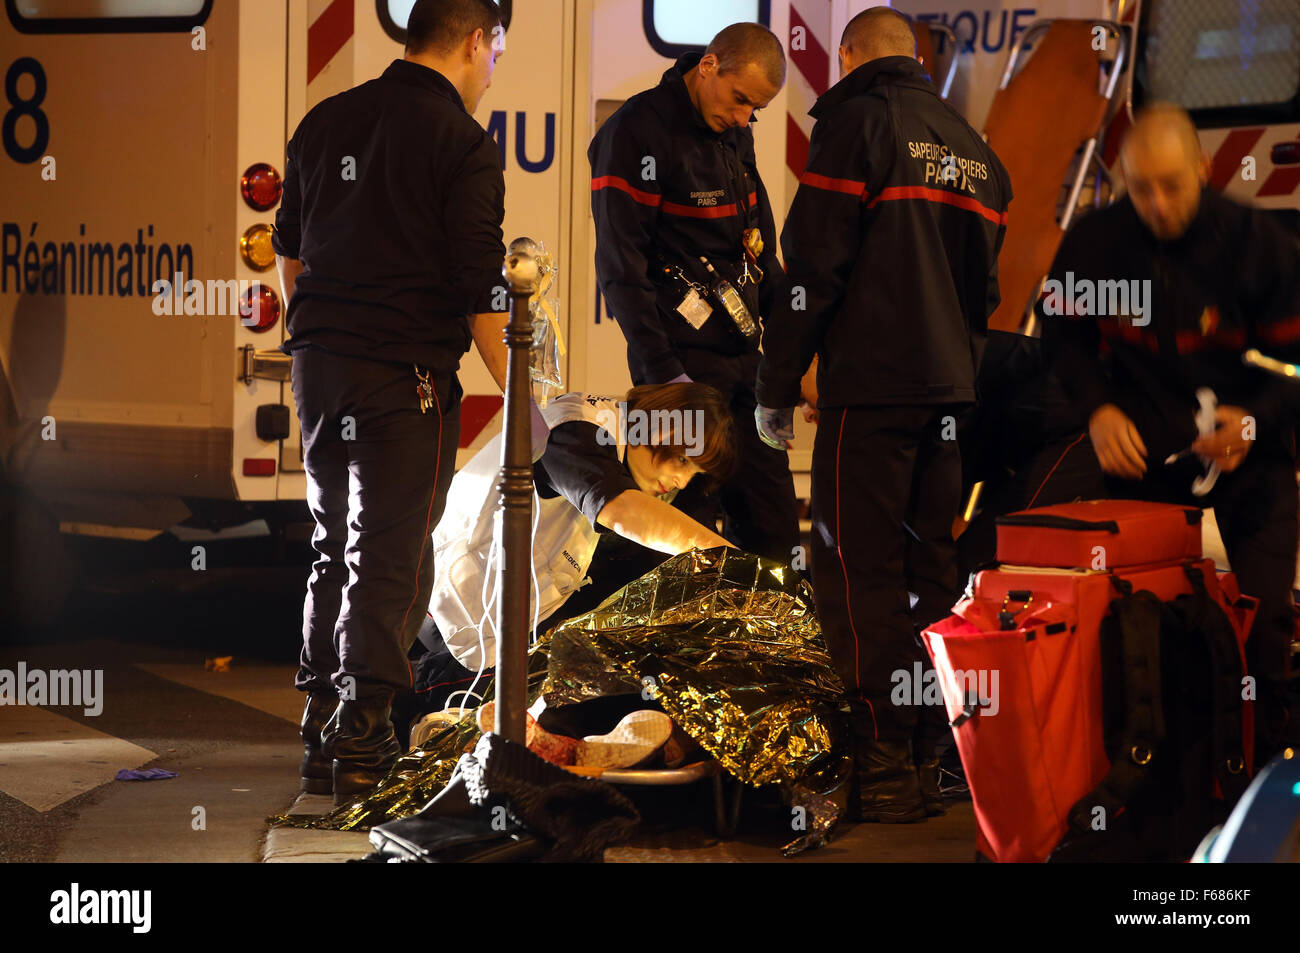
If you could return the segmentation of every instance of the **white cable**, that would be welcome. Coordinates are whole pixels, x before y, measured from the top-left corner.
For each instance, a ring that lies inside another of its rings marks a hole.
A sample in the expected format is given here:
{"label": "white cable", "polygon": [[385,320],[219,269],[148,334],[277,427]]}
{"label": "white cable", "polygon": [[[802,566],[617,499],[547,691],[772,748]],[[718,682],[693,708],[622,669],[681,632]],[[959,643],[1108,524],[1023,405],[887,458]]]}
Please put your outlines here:
{"label": "white cable", "polygon": [[[479,645],[479,665],[474,679],[466,693],[478,696],[474,690],[482,679],[487,667],[487,651],[483,632],[493,611],[492,600],[495,595],[495,588],[489,594],[489,586],[494,582],[493,565],[496,560],[497,547],[497,536],[494,532],[485,564],[484,578],[481,589],[481,596],[483,611],[475,628]],[[465,709],[463,703],[459,711],[459,717],[464,718]]]}
{"label": "white cable", "polygon": [[536,561],[533,557],[536,550],[536,538],[540,521],[541,501],[534,488],[533,497],[533,506],[534,516],[532,530],[530,537],[530,576],[532,581],[533,611],[533,621],[530,630],[529,642],[530,646],[536,642],[540,608],[540,585],[536,569]]}

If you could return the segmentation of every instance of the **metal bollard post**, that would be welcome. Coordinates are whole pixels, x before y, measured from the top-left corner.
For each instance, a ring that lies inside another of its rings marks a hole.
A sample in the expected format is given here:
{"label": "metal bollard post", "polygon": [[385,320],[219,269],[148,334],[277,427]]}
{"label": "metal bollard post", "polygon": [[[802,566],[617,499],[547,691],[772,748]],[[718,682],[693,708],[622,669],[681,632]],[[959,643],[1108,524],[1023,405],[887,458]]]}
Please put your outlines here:
{"label": "metal bollard post", "polygon": [[529,403],[531,392],[529,367],[532,327],[528,304],[539,283],[539,271],[534,255],[537,246],[528,238],[519,238],[511,243],[503,269],[511,299],[511,314],[505,333],[508,355],[502,446],[502,464],[498,486],[502,509],[500,550],[501,554],[499,592],[496,623],[497,639],[495,733],[509,740],[524,744],[531,565],[532,476]]}

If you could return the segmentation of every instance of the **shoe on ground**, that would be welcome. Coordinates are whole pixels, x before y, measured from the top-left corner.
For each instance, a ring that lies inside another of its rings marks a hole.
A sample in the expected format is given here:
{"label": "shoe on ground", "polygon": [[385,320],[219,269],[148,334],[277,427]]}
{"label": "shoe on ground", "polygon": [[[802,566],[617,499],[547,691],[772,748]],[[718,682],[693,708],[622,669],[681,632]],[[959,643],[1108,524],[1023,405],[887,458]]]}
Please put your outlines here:
{"label": "shoe on ground", "polygon": [[939,756],[934,756],[919,758],[916,763],[920,791],[926,815],[932,817],[946,814],[940,783],[941,773]]}
{"label": "shoe on ground", "polygon": [[339,699],[333,694],[308,692],[300,727],[304,750],[300,770],[301,788],[305,793],[330,796],[333,792],[333,756],[322,742],[322,733],[339,707]]}
{"label": "shoe on ground", "polygon": [[354,801],[365,795],[387,776],[401,752],[390,718],[391,710],[387,702],[344,700],[322,734],[322,741],[334,755],[333,766],[334,804],[338,806]]}
{"label": "shoe on ground", "polygon": [[459,706],[426,714],[410,726],[410,749],[413,750],[421,747],[433,737],[447,728],[455,726],[463,720]]}
{"label": "shoe on ground", "polygon": [[587,736],[577,745],[576,764],[580,766],[602,768],[631,768],[647,760],[667,742],[672,733],[673,725],[671,718],[662,712],[653,710],[640,710],[628,713],[609,734]]}
{"label": "shoe on ground", "polygon": [[920,779],[912,756],[911,741],[879,741],[859,736],[854,739],[854,782],[850,797],[848,813],[850,820],[871,823],[910,823],[923,820],[927,817],[926,805],[922,795]]}
{"label": "shoe on ground", "polygon": [[[529,751],[552,764],[559,766],[573,765],[580,742],[576,739],[546,731],[539,724],[531,712],[525,712],[526,731],[525,744]],[[488,702],[477,710],[478,728],[485,734],[493,732],[495,728],[495,702]]]}

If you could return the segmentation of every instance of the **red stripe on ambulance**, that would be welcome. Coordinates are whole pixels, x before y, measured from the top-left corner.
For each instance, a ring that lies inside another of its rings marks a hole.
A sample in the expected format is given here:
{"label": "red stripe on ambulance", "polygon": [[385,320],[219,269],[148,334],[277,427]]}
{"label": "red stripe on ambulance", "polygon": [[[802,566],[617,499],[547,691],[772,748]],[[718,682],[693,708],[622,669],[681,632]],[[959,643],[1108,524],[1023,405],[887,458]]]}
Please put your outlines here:
{"label": "red stripe on ambulance", "polygon": [[307,82],[314,80],[353,35],[354,27],[354,0],[334,0],[310,26],[308,32],[307,57]]}

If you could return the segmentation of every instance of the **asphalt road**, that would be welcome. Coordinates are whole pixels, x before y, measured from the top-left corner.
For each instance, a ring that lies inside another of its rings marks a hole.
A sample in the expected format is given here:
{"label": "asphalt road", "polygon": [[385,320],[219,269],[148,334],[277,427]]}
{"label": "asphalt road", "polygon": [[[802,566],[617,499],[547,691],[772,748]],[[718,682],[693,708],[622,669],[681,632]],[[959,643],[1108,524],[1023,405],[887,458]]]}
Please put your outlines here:
{"label": "asphalt road", "polygon": [[[13,615],[0,651],[0,669],[57,670],[102,671],[102,712],[87,715],[84,705],[0,709],[0,860],[257,860],[267,815],[287,809],[297,791],[296,695],[291,684],[300,638],[301,593],[309,557],[306,547],[292,547],[297,565],[271,565],[268,537],[205,543],[207,569],[192,569],[191,545],[165,535],[147,543],[64,536],[66,553],[77,567],[77,585],[52,625],[14,627]],[[130,783],[105,779],[102,772],[151,755],[145,764],[179,773],[176,779]],[[221,696],[229,684],[250,682],[282,686],[267,711]],[[235,679],[203,669],[206,658],[231,656]],[[73,757],[40,747],[63,744]],[[62,769],[79,761],[84,777]],[[205,688],[181,682],[195,678],[209,679]],[[195,807],[204,808],[203,826],[196,825]],[[11,793],[11,788],[41,806],[40,810]],[[17,740],[37,743],[14,748]],[[52,807],[49,801],[72,793]]]}
{"label": "asphalt road", "polygon": [[[0,709],[0,861],[169,861],[256,862],[267,852],[265,817],[288,810],[298,796],[296,721],[301,703],[291,685],[300,641],[301,600],[312,552],[305,543],[290,543],[278,554],[267,537],[203,543],[206,569],[193,569],[193,543],[166,535],[147,543],[64,536],[78,582],[52,626],[12,629],[0,648],[0,669],[97,670],[103,671],[102,712],[92,716],[75,706]],[[645,804],[648,822],[640,837],[606,856],[611,862],[778,861],[780,845],[792,839],[788,810],[765,792],[748,792],[739,836],[722,841],[713,835],[711,791],[704,785]],[[969,802],[959,802],[944,817],[921,824],[843,826],[830,846],[803,856],[800,862],[972,860],[973,820]],[[363,837],[344,838],[345,850],[337,853],[327,832],[299,832],[272,851],[279,860],[336,860],[368,851]],[[164,780],[127,782],[111,780],[117,768],[163,767],[179,776]],[[205,660],[231,656],[229,672],[207,671]]]}

